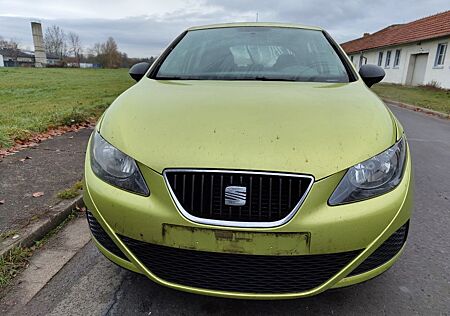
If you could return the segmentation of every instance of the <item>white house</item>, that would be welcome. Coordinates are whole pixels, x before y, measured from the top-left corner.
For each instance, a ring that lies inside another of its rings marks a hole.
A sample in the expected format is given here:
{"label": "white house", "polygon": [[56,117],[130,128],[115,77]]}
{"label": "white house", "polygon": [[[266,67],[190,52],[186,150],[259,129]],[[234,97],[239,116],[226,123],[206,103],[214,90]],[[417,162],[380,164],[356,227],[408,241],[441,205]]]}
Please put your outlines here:
{"label": "white house", "polygon": [[383,82],[411,85],[433,84],[443,88],[450,89],[450,51],[448,47],[450,43],[450,10],[445,12],[403,24],[391,25],[373,34],[365,33],[363,37],[341,44],[342,47],[346,52],[357,69],[363,64],[376,64],[384,68],[386,75]]}

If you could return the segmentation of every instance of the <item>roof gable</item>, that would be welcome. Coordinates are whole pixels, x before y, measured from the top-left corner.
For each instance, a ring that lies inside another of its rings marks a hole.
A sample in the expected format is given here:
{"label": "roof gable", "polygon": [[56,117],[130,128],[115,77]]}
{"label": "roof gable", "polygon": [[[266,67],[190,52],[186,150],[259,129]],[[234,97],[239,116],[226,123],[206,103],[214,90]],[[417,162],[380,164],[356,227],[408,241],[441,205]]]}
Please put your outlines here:
{"label": "roof gable", "polygon": [[381,47],[397,45],[446,36],[450,35],[450,10],[444,12],[417,20],[409,23],[392,25],[370,35],[341,44],[342,48],[348,53],[367,50]]}

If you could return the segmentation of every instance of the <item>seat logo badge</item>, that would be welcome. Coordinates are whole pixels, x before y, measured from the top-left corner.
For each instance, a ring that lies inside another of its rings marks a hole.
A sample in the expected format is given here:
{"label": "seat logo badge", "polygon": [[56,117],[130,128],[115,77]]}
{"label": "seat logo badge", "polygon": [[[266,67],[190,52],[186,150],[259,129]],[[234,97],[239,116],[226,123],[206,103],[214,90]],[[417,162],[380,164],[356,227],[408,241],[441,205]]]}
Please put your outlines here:
{"label": "seat logo badge", "polygon": [[242,206],[246,204],[246,187],[236,186],[229,186],[225,188],[225,205],[230,206]]}

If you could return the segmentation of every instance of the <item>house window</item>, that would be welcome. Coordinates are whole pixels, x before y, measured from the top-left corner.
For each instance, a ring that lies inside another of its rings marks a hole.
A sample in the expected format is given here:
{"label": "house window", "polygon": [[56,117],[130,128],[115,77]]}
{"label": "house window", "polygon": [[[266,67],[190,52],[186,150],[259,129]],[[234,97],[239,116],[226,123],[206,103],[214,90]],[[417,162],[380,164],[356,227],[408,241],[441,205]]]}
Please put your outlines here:
{"label": "house window", "polygon": [[391,52],[392,51],[387,51],[386,53],[385,68],[388,68],[390,66]]}
{"label": "house window", "polygon": [[365,64],[367,64],[367,57],[366,57],[362,54],[361,53],[359,60],[359,67],[360,67]]}
{"label": "house window", "polygon": [[444,65],[444,61],[447,47],[447,43],[441,43],[439,44],[438,44],[435,61],[435,67],[439,67]]}
{"label": "house window", "polygon": [[383,52],[379,52],[378,59],[378,66],[381,66],[382,64],[383,56]]}
{"label": "house window", "polygon": [[399,65],[401,50],[399,49],[398,48],[395,52],[394,62],[393,66],[394,68],[397,67],[398,69]]}

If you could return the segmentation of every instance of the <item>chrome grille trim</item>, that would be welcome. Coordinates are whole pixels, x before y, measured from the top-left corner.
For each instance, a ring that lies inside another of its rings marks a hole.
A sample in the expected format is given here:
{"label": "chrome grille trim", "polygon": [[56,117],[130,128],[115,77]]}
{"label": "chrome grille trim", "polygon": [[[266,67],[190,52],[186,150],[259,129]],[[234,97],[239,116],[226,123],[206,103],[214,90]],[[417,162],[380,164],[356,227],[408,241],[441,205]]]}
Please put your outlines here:
{"label": "chrome grille trim", "polygon": [[[164,169],[163,174],[164,180],[171,197],[179,212],[187,219],[195,223],[203,224],[226,227],[258,228],[270,228],[280,226],[290,221],[295,215],[308,195],[315,180],[313,176],[309,175],[287,173],[275,172],[270,172],[220,169],[190,169],[177,168],[173,169]],[[283,218],[277,221],[263,222],[232,221],[211,219],[194,216],[184,209],[173,191],[166,174],[171,172],[187,172],[210,173],[229,173],[240,174],[257,175],[280,176],[296,177],[310,180],[307,188],[301,198],[289,213]]]}

